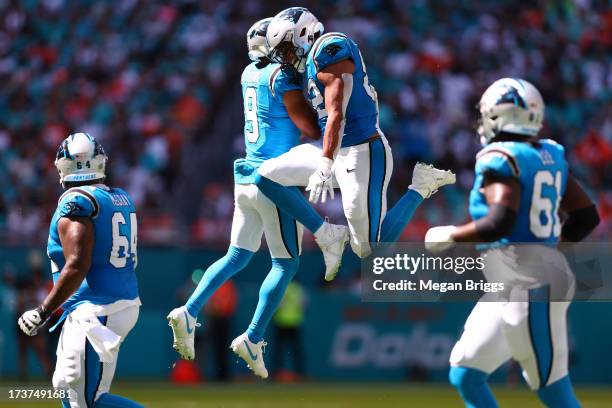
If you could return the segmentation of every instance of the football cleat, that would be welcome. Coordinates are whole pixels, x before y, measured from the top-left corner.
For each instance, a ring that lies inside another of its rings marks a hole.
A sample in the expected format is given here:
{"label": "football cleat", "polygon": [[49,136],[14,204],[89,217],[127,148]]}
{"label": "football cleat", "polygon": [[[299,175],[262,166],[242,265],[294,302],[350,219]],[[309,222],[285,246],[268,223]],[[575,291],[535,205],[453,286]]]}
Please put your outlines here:
{"label": "football cleat", "polygon": [[202,326],[197,321],[197,319],[190,315],[185,306],[173,309],[168,315],[167,318],[169,326],[172,328],[173,336],[173,347],[184,360],[193,360],[195,357],[195,351],[194,342],[195,328]]}
{"label": "football cleat", "polygon": [[335,278],[340,267],[344,250],[349,240],[349,232],[347,227],[343,225],[328,224],[327,220],[322,226],[322,231],[316,233],[315,240],[322,251],[325,265],[325,274],[324,279],[327,281],[331,281]]}
{"label": "football cleat", "polygon": [[408,188],[417,192],[425,199],[437,192],[439,188],[445,185],[454,184],[456,181],[456,176],[451,170],[440,170],[430,165],[418,162],[415,166],[413,172],[412,183]]}
{"label": "football cleat", "polygon": [[232,341],[230,348],[232,351],[246,362],[248,368],[257,376],[263,379],[268,378],[268,372],[265,366],[263,356],[267,343],[263,341],[263,340],[257,343],[252,343],[249,339],[247,333],[243,333]]}

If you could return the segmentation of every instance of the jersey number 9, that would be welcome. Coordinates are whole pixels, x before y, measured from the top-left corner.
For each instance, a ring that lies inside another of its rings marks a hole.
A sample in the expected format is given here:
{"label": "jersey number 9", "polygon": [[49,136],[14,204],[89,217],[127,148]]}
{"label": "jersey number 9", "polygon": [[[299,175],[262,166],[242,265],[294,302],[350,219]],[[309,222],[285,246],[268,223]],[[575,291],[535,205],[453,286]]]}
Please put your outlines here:
{"label": "jersey number 9", "polygon": [[245,134],[249,143],[256,143],[259,138],[259,127],[257,111],[257,90],[253,87],[247,87],[244,94],[244,103],[245,125]]}

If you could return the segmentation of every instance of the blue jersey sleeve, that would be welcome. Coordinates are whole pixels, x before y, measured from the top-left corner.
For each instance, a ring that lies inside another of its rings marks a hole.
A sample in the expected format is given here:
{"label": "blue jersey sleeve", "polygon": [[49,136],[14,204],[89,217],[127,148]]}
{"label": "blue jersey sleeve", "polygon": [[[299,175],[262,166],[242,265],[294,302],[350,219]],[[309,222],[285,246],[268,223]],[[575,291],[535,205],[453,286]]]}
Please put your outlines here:
{"label": "blue jersey sleeve", "polygon": [[346,59],[351,59],[353,58],[349,41],[345,36],[333,36],[327,39],[324,39],[315,51],[314,60],[318,72],[330,65]]}
{"label": "blue jersey sleeve", "polygon": [[58,213],[60,217],[84,217],[93,218],[97,216],[99,207],[94,195],[84,189],[78,188],[72,188],[63,194],[58,203]]}
{"label": "blue jersey sleeve", "polygon": [[274,96],[282,101],[283,96],[285,92],[293,90],[302,90],[303,86],[302,76],[296,69],[291,66],[279,66],[270,78],[270,87]]}
{"label": "blue jersey sleeve", "polygon": [[501,147],[491,147],[483,150],[477,155],[476,165],[475,169],[477,174],[486,175],[501,178],[518,178],[520,174],[520,170],[517,161],[509,150]]}

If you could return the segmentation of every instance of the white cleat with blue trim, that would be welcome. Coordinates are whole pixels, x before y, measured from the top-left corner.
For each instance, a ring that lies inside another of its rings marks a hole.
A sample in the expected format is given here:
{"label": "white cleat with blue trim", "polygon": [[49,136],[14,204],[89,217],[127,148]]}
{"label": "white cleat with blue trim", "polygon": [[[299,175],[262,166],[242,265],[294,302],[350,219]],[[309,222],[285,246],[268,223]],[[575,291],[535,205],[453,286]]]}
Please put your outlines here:
{"label": "white cleat with blue trim", "polygon": [[252,370],[254,374],[263,379],[267,378],[268,374],[263,357],[265,346],[268,344],[262,340],[257,343],[252,343],[249,339],[247,334],[243,333],[232,341],[230,348],[232,351],[246,362],[248,368]]}
{"label": "white cleat with blue trim", "polygon": [[195,317],[191,316],[186,307],[182,306],[174,309],[168,314],[167,318],[169,326],[172,328],[173,336],[173,347],[184,360],[193,360],[195,357],[194,338],[195,334],[195,328],[200,326]]}
{"label": "white cleat with blue trim", "polygon": [[445,185],[456,183],[456,176],[452,171],[446,170],[441,170],[436,168],[432,165],[418,162],[415,166],[413,172],[412,183],[408,188],[417,192],[425,199],[431,197],[441,187]]}

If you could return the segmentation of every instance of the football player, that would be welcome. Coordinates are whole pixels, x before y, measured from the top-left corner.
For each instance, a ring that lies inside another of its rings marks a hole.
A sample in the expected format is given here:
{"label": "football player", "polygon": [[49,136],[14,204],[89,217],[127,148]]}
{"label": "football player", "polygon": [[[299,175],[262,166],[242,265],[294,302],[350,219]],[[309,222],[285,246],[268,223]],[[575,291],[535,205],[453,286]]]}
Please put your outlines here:
{"label": "football player", "polygon": [[[493,83],[482,96],[479,105],[481,119],[478,132],[484,147],[477,155],[475,170],[476,177],[469,201],[469,210],[474,221],[460,226],[444,226],[431,228],[426,235],[426,247],[435,252],[443,250],[457,242],[471,242],[488,243],[484,273],[489,282],[504,282],[506,288],[498,301],[487,302],[486,296],[478,302],[465,324],[464,332],[452,351],[450,359],[450,381],[458,389],[467,407],[496,407],[496,402],[486,382],[489,375],[510,358],[514,358],[521,366],[527,383],[548,407],[579,407],[568,374],[568,347],[566,314],[575,286],[574,277],[562,253],[555,248],[559,241],[577,242],[586,237],[600,221],[593,202],[569,172],[563,146],[549,139],[537,139],[544,116],[544,103],[538,89],[523,79],[505,78]],[[566,215],[565,222],[561,222],[561,212]],[[509,245],[514,243],[527,243],[531,245]]]}
{"label": "football player", "polygon": [[[369,80],[363,58],[356,43],[344,34],[331,32],[323,35],[323,26],[314,15],[305,8],[293,7],[278,13],[270,24],[267,36],[273,59],[284,64],[290,64],[305,72],[306,95],[318,116],[319,125],[324,136],[322,150],[306,144],[298,146],[286,154],[265,163],[260,170],[257,184],[266,195],[315,234],[325,222],[302,195],[291,194],[285,186],[306,186],[311,202],[326,201],[328,193],[333,199],[335,182],[339,186],[342,196],[343,206],[351,234],[351,248],[360,257],[367,257],[371,251],[370,242],[393,242],[397,240],[420,203],[434,193],[441,186],[455,182],[455,174],[418,163],[414,170],[413,182],[404,196],[387,212],[387,187],[393,170],[392,151],[378,125],[378,105],[376,92]],[[336,270],[325,276],[328,281],[335,277]]]}
{"label": "football player", "polygon": [[66,138],[59,147],[55,163],[60,175],[60,182],[66,191],[60,198],[51,221],[47,250],[50,259],[54,287],[40,306],[23,314],[17,323],[25,334],[33,336],[55,310],[61,307],[64,311],[60,321],[64,322],[58,345],[56,367],[53,376],[53,386],[68,393],[67,398],[62,399],[62,407],[82,408],[143,407],[132,401],[109,393],[115,370],[120,346],[137,321],[140,305],[135,269],[137,264],[137,220],[135,207],[129,195],[122,189],[106,186],[104,182],[107,158],[100,144],[87,133],[75,133]]}
{"label": "football player", "polygon": [[[267,378],[268,374],[263,358],[263,350],[266,344],[263,340],[265,330],[284,293],[287,286],[299,268],[299,257],[301,249],[302,226],[291,217],[276,207],[254,184],[258,169],[265,161],[286,152],[299,143],[300,133],[315,139],[321,137],[315,116],[302,95],[302,77],[293,67],[281,65],[270,60],[265,36],[271,17],[254,23],[247,33],[248,55],[253,62],[245,68],[241,77],[245,120],[244,133],[246,156],[234,162],[235,194],[235,203],[230,246],[226,255],[208,268],[195,291],[186,304],[170,312],[168,319],[174,335],[174,347],[184,359],[194,359],[194,329],[199,311],[218,287],[246,266],[260,246],[262,234],[265,234],[272,260],[272,268],[261,286],[258,304],[252,321],[246,332],[232,341],[231,349],[244,360],[258,377]],[[315,237],[324,254],[329,269],[337,268],[344,248],[348,240],[348,227],[325,223],[321,234]]]}

